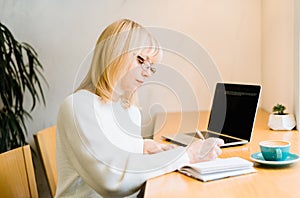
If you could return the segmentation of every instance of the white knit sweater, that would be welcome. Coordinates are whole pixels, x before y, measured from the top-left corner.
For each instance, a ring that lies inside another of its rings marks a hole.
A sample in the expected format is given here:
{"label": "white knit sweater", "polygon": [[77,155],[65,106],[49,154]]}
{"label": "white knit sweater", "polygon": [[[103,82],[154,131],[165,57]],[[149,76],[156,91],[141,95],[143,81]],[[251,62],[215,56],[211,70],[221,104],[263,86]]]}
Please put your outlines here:
{"label": "white knit sweater", "polygon": [[56,193],[56,197],[128,197],[126,196],[134,197],[141,186],[146,180],[175,170],[180,166],[188,162],[188,157],[183,147],[179,147],[171,150],[151,155],[143,154],[143,140],[141,136],[141,118],[140,113],[137,107],[133,106],[127,109],[123,109],[119,102],[102,103],[99,99],[97,95],[85,90],[80,90],[65,99],[60,109],[57,122],[57,154],[58,184]]}

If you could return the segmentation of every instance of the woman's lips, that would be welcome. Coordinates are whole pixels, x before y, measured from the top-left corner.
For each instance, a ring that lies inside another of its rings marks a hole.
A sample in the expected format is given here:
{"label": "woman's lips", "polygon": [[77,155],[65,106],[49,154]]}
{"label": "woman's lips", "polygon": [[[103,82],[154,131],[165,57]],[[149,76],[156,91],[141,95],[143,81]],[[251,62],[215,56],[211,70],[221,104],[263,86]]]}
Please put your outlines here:
{"label": "woman's lips", "polygon": [[145,82],[141,80],[136,80],[138,83],[143,84]]}

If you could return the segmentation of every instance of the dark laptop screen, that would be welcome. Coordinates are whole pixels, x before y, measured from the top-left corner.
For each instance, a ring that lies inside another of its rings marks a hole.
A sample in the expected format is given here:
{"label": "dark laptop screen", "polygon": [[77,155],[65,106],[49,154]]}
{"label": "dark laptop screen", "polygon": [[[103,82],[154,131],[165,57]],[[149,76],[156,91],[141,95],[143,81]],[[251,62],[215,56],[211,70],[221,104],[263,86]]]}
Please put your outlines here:
{"label": "dark laptop screen", "polygon": [[208,130],[236,137],[250,141],[258,103],[260,92],[261,87],[258,85],[229,84],[228,84],[218,83],[215,92],[208,126]]}

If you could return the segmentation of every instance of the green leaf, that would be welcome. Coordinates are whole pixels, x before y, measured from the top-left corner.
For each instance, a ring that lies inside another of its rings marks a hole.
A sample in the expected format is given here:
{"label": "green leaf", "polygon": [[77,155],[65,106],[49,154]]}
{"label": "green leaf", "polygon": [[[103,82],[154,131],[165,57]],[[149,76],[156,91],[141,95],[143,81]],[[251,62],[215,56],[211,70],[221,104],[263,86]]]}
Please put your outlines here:
{"label": "green leaf", "polygon": [[25,93],[29,94],[29,99],[32,103],[30,110],[31,112],[36,106],[36,104],[42,100],[44,105],[46,104],[41,82],[45,83],[48,87],[47,81],[41,71],[43,71],[43,67],[34,48],[27,43],[23,42],[21,43],[17,41],[7,27],[0,22],[0,77],[1,81],[0,88],[0,102],[3,103],[3,107],[0,111],[0,153],[26,144],[27,129],[25,123],[25,118],[33,119],[24,107],[24,95]]}

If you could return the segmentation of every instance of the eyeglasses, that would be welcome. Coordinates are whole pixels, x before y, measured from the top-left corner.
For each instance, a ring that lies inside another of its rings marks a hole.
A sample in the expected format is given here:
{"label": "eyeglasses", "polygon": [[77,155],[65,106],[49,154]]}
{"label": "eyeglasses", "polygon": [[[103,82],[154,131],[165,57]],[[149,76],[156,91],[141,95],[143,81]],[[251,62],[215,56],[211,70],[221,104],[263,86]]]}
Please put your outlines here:
{"label": "eyeglasses", "polygon": [[143,70],[147,72],[150,70],[153,75],[155,73],[157,69],[154,65],[149,62],[146,62],[144,58],[138,55],[137,54],[137,59]]}

